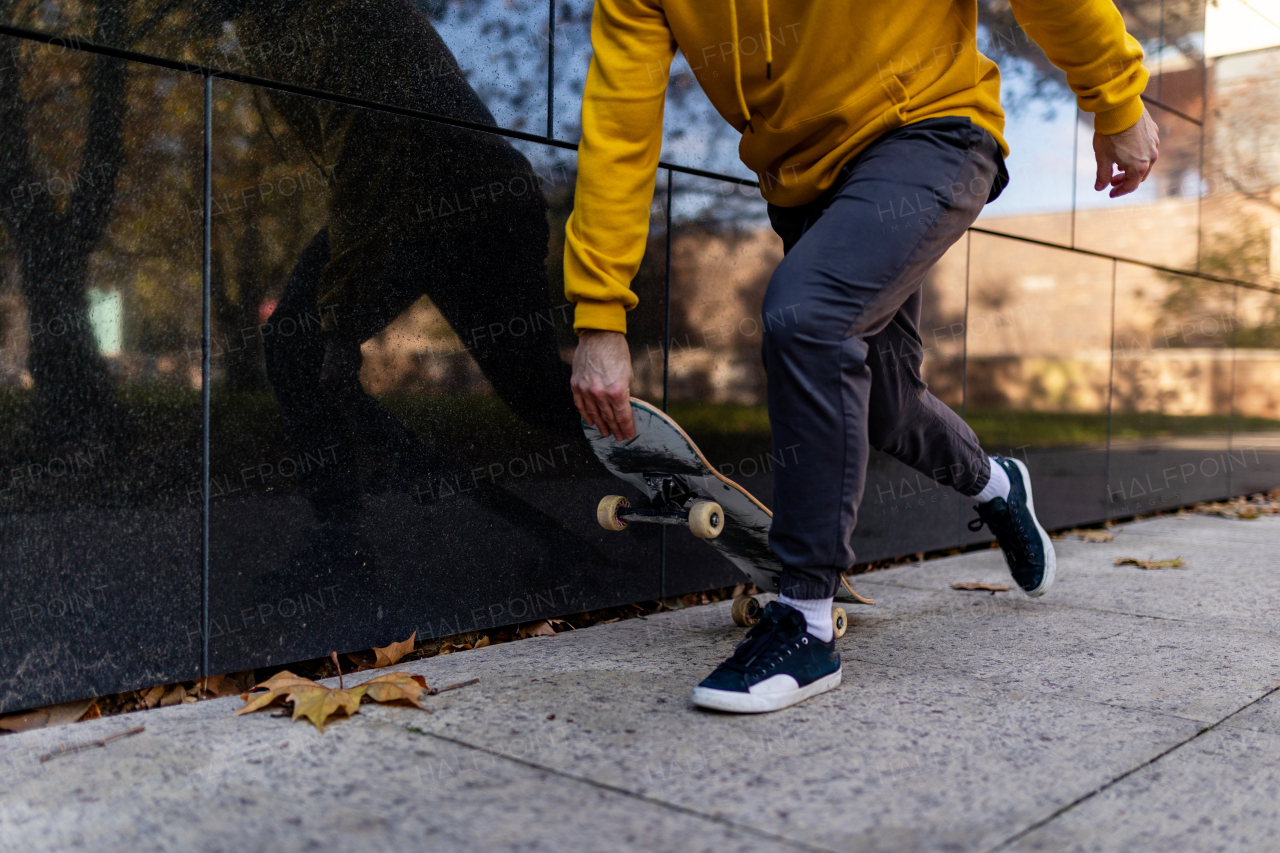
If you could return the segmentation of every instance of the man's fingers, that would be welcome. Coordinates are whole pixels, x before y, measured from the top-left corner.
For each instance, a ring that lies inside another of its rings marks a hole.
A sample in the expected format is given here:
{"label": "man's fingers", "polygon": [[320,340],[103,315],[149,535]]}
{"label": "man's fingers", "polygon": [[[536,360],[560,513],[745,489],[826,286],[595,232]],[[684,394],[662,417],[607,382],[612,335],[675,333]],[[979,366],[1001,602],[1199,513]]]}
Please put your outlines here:
{"label": "man's fingers", "polygon": [[616,414],[616,407],[613,400],[613,395],[604,390],[597,392],[595,401],[601,416],[609,431],[615,438],[625,438],[620,427],[619,419]]}
{"label": "man's fingers", "polygon": [[604,436],[609,436],[611,432],[607,421],[602,415],[596,399],[590,392],[584,392],[582,396],[586,417],[590,424],[600,430]]}
{"label": "man's fingers", "polygon": [[617,428],[616,435],[622,439],[629,439],[635,437],[635,432],[630,403],[626,395],[620,393],[615,395],[611,395],[612,413]]}
{"label": "man's fingers", "polygon": [[1097,158],[1097,173],[1095,183],[1095,191],[1100,191],[1107,187],[1111,181],[1113,170],[1112,166],[1113,164],[1112,158],[1099,154]]}
{"label": "man's fingers", "polygon": [[1123,173],[1123,179],[1120,184],[1111,190],[1110,197],[1115,198],[1134,192],[1138,188],[1144,177],[1139,168],[1132,167]]}
{"label": "man's fingers", "polygon": [[595,425],[587,410],[582,393],[575,387],[571,385],[571,389],[575,407],[586,422],[591,426]]}

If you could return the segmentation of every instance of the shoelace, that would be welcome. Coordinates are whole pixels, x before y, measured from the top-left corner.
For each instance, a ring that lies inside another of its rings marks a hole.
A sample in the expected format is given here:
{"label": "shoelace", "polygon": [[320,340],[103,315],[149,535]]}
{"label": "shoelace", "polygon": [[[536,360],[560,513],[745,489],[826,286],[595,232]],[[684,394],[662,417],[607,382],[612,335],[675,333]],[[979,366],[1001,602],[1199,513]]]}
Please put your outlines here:
{"label": "shoelace", "polygon": [[767,625],[763,621],[749,631],[746,640],[736,648],[733,656],[722,666],[735,671],[745,673],[758,661],[762,666],[770,661],[766,658],[760,659],[761,655],[768,651],[784,626],[781,620],[769,620]]}
{"label": "shoelace", "polygon": [[1014,539],[1021,548],[1029,548],[1031,544],[1028,531],[1016,523],[1007,525],[995,519],[985,518],[979,510],[978,517],[969,521],[967,526],[970,531],[978,532],[985,524],[999,538],[1002,533]]}

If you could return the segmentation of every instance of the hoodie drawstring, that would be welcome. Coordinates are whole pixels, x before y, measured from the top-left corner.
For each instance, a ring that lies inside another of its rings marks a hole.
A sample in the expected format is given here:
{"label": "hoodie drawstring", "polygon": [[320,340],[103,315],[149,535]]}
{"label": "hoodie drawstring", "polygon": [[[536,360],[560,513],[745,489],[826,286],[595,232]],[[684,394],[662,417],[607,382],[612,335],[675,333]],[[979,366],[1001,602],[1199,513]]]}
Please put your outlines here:
{"label": "hoodie drawstring", "polygon": [[[740,107],[748,125],[749,130],[754,131],[750,109],[746,100],[742,82],[739,35],[736,8],[736,0],[729,0],[730,13],[731,36],[733,43],[734,80],[736,92]],[[769,21],[768,0],[762,0],[764,31],[763,35],[766,49],[766,78],[771,80],[772,53]]]}
{"label": "hoodie drawstring", "polygon": [[762,0],[763,14],[763,25],[766,59],[766,79],[771,79],[771,72],[772,58],[768,0]]}

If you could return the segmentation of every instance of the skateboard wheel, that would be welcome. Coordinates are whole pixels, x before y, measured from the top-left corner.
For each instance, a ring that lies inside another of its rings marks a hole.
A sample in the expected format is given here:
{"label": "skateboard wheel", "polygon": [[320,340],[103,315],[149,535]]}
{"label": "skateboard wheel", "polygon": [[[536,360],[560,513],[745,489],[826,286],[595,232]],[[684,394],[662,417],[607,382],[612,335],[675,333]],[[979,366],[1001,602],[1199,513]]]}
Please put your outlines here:
{"label": "skateboard wheel", "polygon": [[832,616],[834,637],[838,639],[845,635],[848,625],[848,618],[846,612],[840,607],[832,607]]}
{"label": "skateboard wheel", "polygon": [[750,595],[741,595],[734,599],[732,607],[732,618],[735,624],[744,627],[753,627],[759,620],[763,609],[758,599]]}
{"label": "skateboard wheel", "polygon": [[724,519],[723,508],[715,501],[699,500],[694,502],[689,511],[688,520],[690,529],[694,536],[705,539],[715,538],[723,531]]}
{"label": "skateboard wheel", "polygon": [[626,528],[628,523],[618,518],[618,511],[631,505],[624,496],[610,495],[603,498],[599,503],[597,509],[597,521],[602,528],[612,531],[620,531]]}

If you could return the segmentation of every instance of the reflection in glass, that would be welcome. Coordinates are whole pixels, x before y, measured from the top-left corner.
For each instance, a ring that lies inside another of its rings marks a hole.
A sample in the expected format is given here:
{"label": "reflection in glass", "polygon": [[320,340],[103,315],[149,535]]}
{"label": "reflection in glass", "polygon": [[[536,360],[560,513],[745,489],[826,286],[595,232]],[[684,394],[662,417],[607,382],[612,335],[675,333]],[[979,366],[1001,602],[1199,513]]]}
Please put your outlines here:
{"label": "reflection in glass", "polygon": [[1231,425],[1232,342],[1238,331],[1235,288],[1191,277],[1171,275],[1135,265],[1117,264],[1112,405],[1111,465],[1107,487],[1111,516],[1133,515],[1225,495],[1232,463],[1227,457]]}
{"label": "reflection in glass", "polygon": [[1112,199],[1106,190],[1095,192],[1096,162],[1092,154],[1092,125],[1080,125],[1078,143],[1081,156],[1077,162],[1076,185],[1075,247],[1192,272],[1196,269],[1200,215],[1199,187],[1201,126],[1152,105],[1148,111],[1159,127],[1160,139],[1159,160],[1146,181],[1132,194]]}
{"label": "reflection in glass", "polygon": [[[193,677],[199,664],[200,219],[201,93],[198,78],[43,44],[0,38],[0,520],[0,711]],[[126,30],[120,9],[105,4],[86,13],[102,32],[120,34]]]}
{"label": "reflection in glass", "polygon": [[[549,266],[550,221],[563,224],[571,198],[572,170],[540,150],[540,169],[503,137],[221,81],[216,88],[214,228],[216,332],[211,501],[211,565],[215,618],[227,623],[211,644],[216,666],[237,668],[283,654],[306,658],[337,642],[359,648],[418,630],[421,638],[462,631],[455,613],[480,613],[479,629],[518,622],[528,615],[494,603],[534,589],[557,589],[553,614],[656,596],[659,534],[653,530],[607,534],[594,523],[594,502],[619,485],[600,469],[586,444],[568,386],[573,312],[560,293],[558,254]],[[647,292],[635,317],[633,346],[658,350],[662,299]],[[324,604],[316,618],[243,620],[253,602],[296,613],[307,595]],[[339,40],[326,62],[353,69],[361,62],[362,44]],[[660,387],[661,358],[646,379]],[[599,571],[610,565],[625,577]]]}
{"label": "reflection in glass", "polygon": [[1001,104],[1005,113],[1004,138],[1011,151],[1006,163],[1011,180],[998,199],[983,209],[977,224],[980,228],[1070,246],[1074,184],[1075,128],[1080,116],[1064,73],[1052,65],[1045,54],[1014,20],[1008,7],[998,11],[993,4],[983,4],[989,18],[979,30],[979,49],[999,62],[1001,74]]}
{"label": "reflection in glass", "polygon": [[[1198,121],[1203,115],[1206,13],[1209,4],[1202,0],[1167,0],[1157,6],[1150,3],[1144,11],[1141,33],[1151,33],[1155,37],[1144,63],[1151,73],[1147,96]],[[1126,21],[1132,21],[1135,16],[1130,14]]]}
{"label": "reflection in glass", "polygon": [[1274,145],[1275,117],[1280,106],[1280,47],[1274,46],[1216,57],[1209,92],[1210,105],[1205,132],[1204,171],[1199,272],[1274,287],[1280,276],[1280,211],[1272,201],[1280,184],[1280,150]]}
{"label": "reflection in glass", "polygon": [[1230,495],[1273,490],[1280,479],[1280,293],[1241,287],[1236,292],[1235,314],[1231,448],[1228,470]]}
{"label": "reflection in glass", "polygon": [[[673,177],[669,383],[669,413],[683,426],[716,469],[745,488],[766,506],[772,505],[772,469],[779,462],[771,456],[771,435],[765,397],[765,379],[761,355],[762,334],[761,305],[767,284],[782,255],[781,241],[763,217],[765,205],[754,188],[676,173]],[[741,573],[684,530],[667,533],[667,589],[670,594],[741,582]]]}
{"label": "reflection in glass", "polygon": [[971,236],[968,316],[966,323],[966,418],[989,453],[1021,458],[1034,476],[1036,511],[1046,529],[1104,519],[1103,488],[1107,452],[1107,406],[1109,385],[1112,271],[1111,261],[973,232]]}
{"label": "reflection in glass", "polygon": [[[95,5],[70,0],[15,0],[0,5],[0,22],[175,60],[210,65],[226,71],[263,76],[286,83],[467,120],[539,133],[545,131],[547,106],[548,8],[541,0],[470,0],[461,4],[426,0],[214,0],[116,0],[110,4],[119,26],[99,21]],[[342,66],[343,46],[360,45],[359,63]]]}

